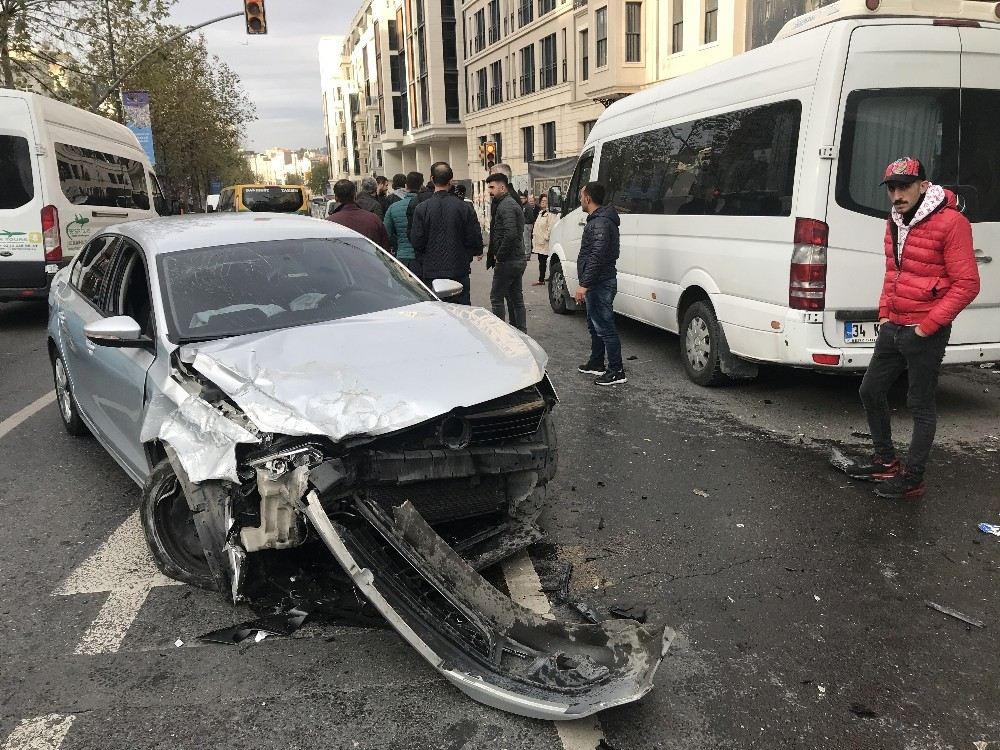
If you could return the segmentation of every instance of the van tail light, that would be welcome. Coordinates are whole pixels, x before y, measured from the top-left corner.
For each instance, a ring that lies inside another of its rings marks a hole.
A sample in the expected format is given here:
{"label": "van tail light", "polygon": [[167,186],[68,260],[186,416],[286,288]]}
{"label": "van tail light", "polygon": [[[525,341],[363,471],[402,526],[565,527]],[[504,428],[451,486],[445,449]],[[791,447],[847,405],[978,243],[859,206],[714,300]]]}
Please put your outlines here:
{"label": "van tail light", "polygon": [[789,283],[789,307],[793,309],[815,311],[825,310],[825,303],[827,264],[828,226],[822,221],[811,219],[797,218],[795,223],[793,252],[791,260]]}
{"label": "van tail light", "polygon": [[46,205],[41,210],[41,217],[43,234],[45,257],[46,262],[52,262],[59,261],[63,258],[59,225],[58,210],[54,205]]}

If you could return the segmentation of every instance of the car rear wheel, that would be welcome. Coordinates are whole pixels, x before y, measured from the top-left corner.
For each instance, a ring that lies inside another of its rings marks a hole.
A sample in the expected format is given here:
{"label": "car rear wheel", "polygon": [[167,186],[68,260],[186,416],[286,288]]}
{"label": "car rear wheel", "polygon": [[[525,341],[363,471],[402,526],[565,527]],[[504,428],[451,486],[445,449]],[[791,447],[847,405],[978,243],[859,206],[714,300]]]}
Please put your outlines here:
{"label": "car rear wheel", "polygon": [[88,429],[80,417],[72,391],[64,361],[58,352],[52,359],[54,384],[60,415],[65,428],[68,433],[75,436],[82,436],[88,434]]}
{"label": "car rear wheel", "polygon": [[574,311],[569,308],[567,303],[568,299],[568,290],[567,283],[560,264],[556,258],[552,258],[550,262],[548,288],[550,305],[553,311],[558,314],[570,314]]}
{"label": "car rear wheel", "polygon": [[723,384],[728,380],[721,370],[720,356],[721,328],[710,304],[705,301],[698,301],[691,304],[685,312],[681,326],[680,345],[680,352],[685,369],[690,379],[697,384],[704,386],[713,386]]}
{"label": "car rear wheel", "polygon": [[142,491],[141,508],[141,520],[148,545],[158,568],[163,574],[176,580],[210,590],[216,590],[217,586],[212,574],[185,495],[169,460],[163,459],[153,469]]}

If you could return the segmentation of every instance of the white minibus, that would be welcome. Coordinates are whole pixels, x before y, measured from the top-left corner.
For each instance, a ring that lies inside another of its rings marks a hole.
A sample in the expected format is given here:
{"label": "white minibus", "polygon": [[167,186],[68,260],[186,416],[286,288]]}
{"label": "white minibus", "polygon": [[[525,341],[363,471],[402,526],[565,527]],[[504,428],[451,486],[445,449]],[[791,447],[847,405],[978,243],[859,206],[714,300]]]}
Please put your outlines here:
{"label": "white minibus", "polygon": [[32,93],[0,88],[0,301],[47,298],[49,284],[57,269],[67,263],[95,232],[112,223],[157,216],[163,209],[163,196],[147,157],[133,133],[124,126],[90,112]]}
{"label": "white minibus", "polygon": [[841,0],[788,22],[772,44],[626,97],[610,106],[597,122],[587,140],[551,237],[550,304],[557,313],[572,311],[584,217],[577,193],[590,179],[603,183],[622,220],[616,312],[679,334],[681,356],[690,379],[704,386],[755,375],[759,362],[842,371],[864,370],[872,356],[884,270],[883,239],[889,206],[881,181],[885,165],[904,154],[923,160],[931,180],[955,191],[972,225],[982,284],[980,296],[955,320],[945,363],[1000,361],[1000,262],[1000,186],[1000,138],[996,136],[1000,101],[1000,5],[965,0]]}

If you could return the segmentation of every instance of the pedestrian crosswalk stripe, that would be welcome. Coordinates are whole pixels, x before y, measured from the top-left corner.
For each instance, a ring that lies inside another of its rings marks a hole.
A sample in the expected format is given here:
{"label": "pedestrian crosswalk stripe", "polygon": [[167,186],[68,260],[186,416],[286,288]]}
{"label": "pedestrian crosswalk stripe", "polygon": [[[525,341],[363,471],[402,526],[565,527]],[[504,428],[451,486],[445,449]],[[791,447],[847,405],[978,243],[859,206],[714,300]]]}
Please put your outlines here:
{"label": "pedestrian crosswalk stripe", "polygon": [[58,750],[66,736],[75,719],[75,715],[50,714],[22,720],[0,747],[0,750]]}

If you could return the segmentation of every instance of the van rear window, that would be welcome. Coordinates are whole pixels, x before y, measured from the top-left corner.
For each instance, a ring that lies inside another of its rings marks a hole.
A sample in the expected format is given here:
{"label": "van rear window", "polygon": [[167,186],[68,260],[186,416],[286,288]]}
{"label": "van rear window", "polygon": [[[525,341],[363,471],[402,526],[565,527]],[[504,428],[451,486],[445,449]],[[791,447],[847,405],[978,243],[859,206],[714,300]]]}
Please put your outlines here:
{"label": "van rear window", "polygon": [[964,202],[965,214],[973,222],[1000,222],[1000,141],[996,137],[996,114],[1000,109],[1000,91],[979,89],[912,89],[855,90],[848,95],[837,182],[837,203],[846,209],[875,217],[885,217],[890,209],[885,188],[880,183],[885,165],[904,155],[919,158],[924,164],[929,180],[955,191]]}
{"label": "van rear window", "polygon": [[269,186],[267,187],[247,187],[242,189],[242,203],[248,210],[256,212],[263,212],[294,213],[304,206],[304,191],[298,187]]}
{"label": "van rear window", "polygon": [[146,170],[141,162],[124,157],[68,144],[56,143],[55,147],[59,177],[63,193],[75,205],[101,206],[147,210],[151,207],[146,180]]}
{"label": "van rear window", "polygon": [[24,137],[0,134],[0,210],[18,208],[30,202],[34,196],[32,169],[28,142]]}

